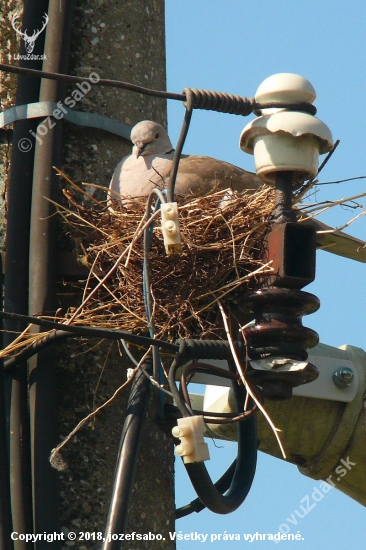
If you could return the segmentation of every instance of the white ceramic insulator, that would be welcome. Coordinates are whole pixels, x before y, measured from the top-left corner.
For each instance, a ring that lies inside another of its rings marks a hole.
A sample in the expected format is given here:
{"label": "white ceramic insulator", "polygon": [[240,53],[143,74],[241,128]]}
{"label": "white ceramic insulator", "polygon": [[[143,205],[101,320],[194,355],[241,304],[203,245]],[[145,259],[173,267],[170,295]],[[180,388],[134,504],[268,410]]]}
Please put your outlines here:
{"label": "white ceramic insulator", "polygon": [[[244,129],[241,135],[239,144],[241,149],[247,153],[254,154],[255,164],[257,175],[270,184],[275,184],[277,172],[290,171],[294,172],[294,182],[300,183],[317,175],[319,155],[329,152],[333,146],[333,140],[329,128],[315,116],[295,109],[280,109],[263,109],[262,115],[248,124]],[[256,96],[256,101],[262,103],[279,102],[296,104],[302,102],[311,103],[315,100],[316,94],[314,89],[309,81],[299,75],[288,73],[281,73],[267,78],[259,87]]]}

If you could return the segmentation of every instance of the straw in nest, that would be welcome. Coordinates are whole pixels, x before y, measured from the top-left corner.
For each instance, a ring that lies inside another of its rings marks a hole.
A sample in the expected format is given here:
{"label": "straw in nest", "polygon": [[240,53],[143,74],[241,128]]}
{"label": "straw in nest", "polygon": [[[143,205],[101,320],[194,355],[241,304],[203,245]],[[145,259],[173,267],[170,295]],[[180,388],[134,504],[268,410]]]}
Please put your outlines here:
{"label": "straw in nest", "polygon": [[[217,302],[222,300],[232,307],[237,301],[239,296],[254,284],[258,274],[269,269],[261,260],[263,241],[268,229],[268,221],[273,205],[273,191],[266,186],[257,190],[233,193],[226,190],[214,192],[202,197],[192,196],[178,197],[179,209],[179,220],[183,251],[181,255],[167,256],[165,252],[159,218],[151,225],[153,233],[150,255],[151,275],[151,291],[154,303],[153,314],[157,337],[173,340],[177,337],[205,337],[218,334],[221,329],[217,322],[218,311]],[[108,209],[105,201],[98,201],[73,184],[78,193],[65,192],[70,204],[70,209],[57,205],[58,210],[75,242],[79,260],[91,270],[84,287],[84,304],[73,317],[74,322],[146,333],[148,325],[145,309],[143,290],[143,257],[142,238],[136,239],[137,231],[147,220],[145,212],[146,198],[140,197],[122,204],[118,203],[113,204],[113,209]],[[99,284],[114,265],[114,271],[103,284]],[[124,252],[123,261],[118,260]],[[92,290],[99,285],[97,292]]]}

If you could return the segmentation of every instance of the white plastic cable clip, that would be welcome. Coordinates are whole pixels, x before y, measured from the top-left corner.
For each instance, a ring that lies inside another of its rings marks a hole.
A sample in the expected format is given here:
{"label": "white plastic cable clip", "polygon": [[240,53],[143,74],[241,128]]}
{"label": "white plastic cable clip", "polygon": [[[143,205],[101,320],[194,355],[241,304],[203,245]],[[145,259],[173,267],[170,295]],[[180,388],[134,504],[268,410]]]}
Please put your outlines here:
{"label": "white plastic cable clip", "polygon": [[182,252],[181,240],[180,235],[178,213],[178,207],[176,202],[172,202],[170,203],[165,203],[161,204],[162,228],[163,235],[164,239],[164,243],[167,255],[177,254]]}
{"label": "white plastic cable clip", "polygon": [[203,436],[206,428],[202,416],[192,416],[190,417],[178,418],[178,426],[175,426],[172,430],[173,436],[181,440],[181,444],[176,447],[175,452],[177,455],[183,457],[184,463],[189,463],[200,462],[211,459],[210,458],[208,446],[204,441]]}

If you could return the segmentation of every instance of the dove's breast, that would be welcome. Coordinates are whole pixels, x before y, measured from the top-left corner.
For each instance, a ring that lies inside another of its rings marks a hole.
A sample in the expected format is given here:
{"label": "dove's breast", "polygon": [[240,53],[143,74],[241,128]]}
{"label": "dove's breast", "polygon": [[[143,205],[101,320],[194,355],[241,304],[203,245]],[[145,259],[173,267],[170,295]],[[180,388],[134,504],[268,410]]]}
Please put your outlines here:
{"label": "dove's breast", "polygon": [[133,154],[123,160],[116,168],[111,183],[110,188],[123,196],[127,196],[134,197],[148,195],[151,189],[155,187],[162,189],[166,186],[166,180],[169,174],[171,167],[171,155],[163,155],[159,156],[153,155],[142,156],[137,159]]}

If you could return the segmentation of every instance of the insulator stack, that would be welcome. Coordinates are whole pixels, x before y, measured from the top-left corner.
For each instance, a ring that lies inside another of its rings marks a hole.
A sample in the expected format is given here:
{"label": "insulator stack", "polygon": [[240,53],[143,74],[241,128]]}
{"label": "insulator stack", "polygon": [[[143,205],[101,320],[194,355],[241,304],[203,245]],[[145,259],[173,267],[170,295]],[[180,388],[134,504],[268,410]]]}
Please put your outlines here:
{"label": "insulator stack", "polygon": [[[319,340],[318,334],[313,330],[302,325],[302,317],[318,310],[320,303],[317,297],[303,290],[272,287],[256,291],[244,297],[244,302],[248,310],[254,314],[255,318],[254,324],[245,328],[244,332],[250,359],[255,360],[266,359],[268,363],[277,358],[284,358],[296,361],[306,361],[308,356],[307,349],[315,346]],[[291,396],[293,387],[311,381],[317,377],[317,369],[310,363],[304,369],[284,372],[279,369],[253,371],[250,376],[255,382],[261,385],[266,396],[273,399],[284,399]]]}
{"label": "insulator stack", "polygon": [[319,340],[318,334],[313,330],[302,325],[302,317],[318,310],[320,306],[319,299],[310,293],[295,289],[274,288],[261,289],[244,297],[245,306],[255,315],[255,324],[246,328],[245,333],[252,358],[270,354],[302,360],[307,359],[307,349],[315,346]]}

